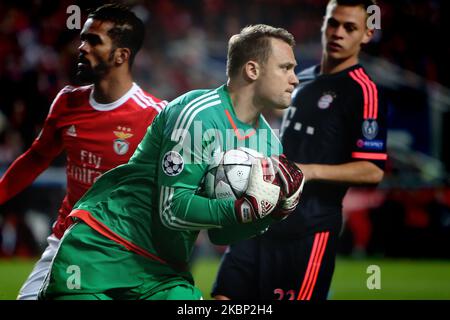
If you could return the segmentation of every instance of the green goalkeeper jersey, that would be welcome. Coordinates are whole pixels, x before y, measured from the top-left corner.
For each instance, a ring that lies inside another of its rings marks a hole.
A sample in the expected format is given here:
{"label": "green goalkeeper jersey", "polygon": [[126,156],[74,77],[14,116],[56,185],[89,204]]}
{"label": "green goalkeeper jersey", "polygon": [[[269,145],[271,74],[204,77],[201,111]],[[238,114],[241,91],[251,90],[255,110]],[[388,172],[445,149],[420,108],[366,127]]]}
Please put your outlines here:
{"label": "green goalkeeper jersey", "polygon": [[209,164],[215,153],[239,147],[255,149],[266,156],[282,154],[282,147],[277,137],[261,114],[254,126],[241,122],[236,116],[225,84],[214,90],[195,90],[181,96],[170,103],[155,119],[129,162],[105,173],[79,201],[70,215],[82,220],[102,234],[136,252],[162,262],[177,265],[187,264],[200,229],[208,229],[211,240],[217,244],[228,244],[258,234],[267,228],[273,220],[270,216],[253,223],[240,224],[235,216],[234,199],[209,199],[202,195],[201,186]]}

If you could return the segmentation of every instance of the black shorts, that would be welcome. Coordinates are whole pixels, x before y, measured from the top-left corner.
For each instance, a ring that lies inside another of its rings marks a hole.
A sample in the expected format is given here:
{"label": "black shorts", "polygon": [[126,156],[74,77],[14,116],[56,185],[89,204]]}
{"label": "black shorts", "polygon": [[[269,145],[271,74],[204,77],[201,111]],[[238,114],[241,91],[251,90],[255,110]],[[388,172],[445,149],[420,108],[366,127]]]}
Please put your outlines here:
{"label": "black shorts", "polygon": [[334,271],[339,230],[335,230],[325,230],[297,239],[275,239],[262,236],[243,241],[230,246],[224,254],[217,277],[212,289],[212,296],[223,295],[235,300],[250,299],[277,300],[326,300]]}

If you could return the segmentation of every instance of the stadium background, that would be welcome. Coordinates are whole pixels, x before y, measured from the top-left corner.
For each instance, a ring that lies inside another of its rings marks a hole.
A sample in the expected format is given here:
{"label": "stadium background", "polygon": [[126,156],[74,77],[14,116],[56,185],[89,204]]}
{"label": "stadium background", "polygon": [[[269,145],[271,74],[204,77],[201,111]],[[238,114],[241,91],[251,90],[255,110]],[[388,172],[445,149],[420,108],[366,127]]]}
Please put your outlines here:
{"label": "stadium background", "polygon": [[[447,60],[450,55],[450,48],[444,36],[449,27],[449,3],[442,0],[402,0],[393,2],[378,1],[381,11],[381,29],[364,51],[363,64],[388,97],[389,111],[388,165],[386,177],[377,189],[352,189],[345,201],[345,226],[343,230],[336,273],[330,294],[330,299],[450,299],[450,148],[450,75]],[[286,28],[295,36],[297,43],[295,52],[300,69],[320,61],[320,26],[327,0],[267,0],[251,1],[219,0],[156,0],[152,1],[122,1],[134,6],[135,12],[144,20],[147,27],[145,46],[137,57],[134,68],[135,79],[144,88],[158,96],[169,100],[191,89],[216,87],[225,81],[226,44],[229,37],[248,24],[265,23]],[[81,23],[85,20],[86,9],[100,5],[104,1],[1,0],[0,8],[0,174],[19,155],[25,151],[39,132],[54,96],[67,83],[76,83],[74,76],[79,30],[69,30],[65,23],[70,15],[66,11],[70,5],[78,5],[82,10]],[[0,299],[13,299],[42,250],[64,193],[64,154],[31,187],[0,208]],[[223,248],[211,246],[203,233],[198,242],[193,267],[194,275],[206,298]],[[366,285],[369,265],[379,265],[381,273],[381,290],[369,290]],[[275,129],[280,125],[280,114],[267,114]]]}

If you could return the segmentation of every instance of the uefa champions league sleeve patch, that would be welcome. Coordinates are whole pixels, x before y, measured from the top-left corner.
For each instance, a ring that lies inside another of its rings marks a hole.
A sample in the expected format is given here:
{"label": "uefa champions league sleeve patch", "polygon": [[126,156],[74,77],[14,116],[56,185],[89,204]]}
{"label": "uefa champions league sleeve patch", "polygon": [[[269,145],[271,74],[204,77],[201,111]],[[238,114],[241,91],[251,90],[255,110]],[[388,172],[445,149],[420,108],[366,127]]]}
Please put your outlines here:
{"label": "uefa champions league sleeve patch", "polygon": [[164,173],[169,176],[175,176],[179,174],[183,171],[184,167],[184,162],[182,157],[178,152],[174,151],[168,151],[164,156],[162,160],[162,168]]}
{"label": "uefa champions league sleeve patch", "polygon": [[362,125],[362,133],[365,138],[369,140],[371,140],[375,138],[377,136],[378,132],[378,125],[376,121],[377,120],[372,120],[368,119],[364,121]]}

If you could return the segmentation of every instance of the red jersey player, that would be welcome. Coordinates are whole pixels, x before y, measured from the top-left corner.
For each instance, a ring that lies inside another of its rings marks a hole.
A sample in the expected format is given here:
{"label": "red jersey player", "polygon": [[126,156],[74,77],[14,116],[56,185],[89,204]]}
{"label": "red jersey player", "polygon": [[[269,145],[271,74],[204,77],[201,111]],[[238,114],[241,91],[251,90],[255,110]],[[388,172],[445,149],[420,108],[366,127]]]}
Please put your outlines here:
{"label": "red jersey player", "polygon": [[18,299],[37,299],[37,293],[47,273],[50,262],[55,254],[60,239],[69,225],[66,217],[74,205],[102,173],[128,161],[154,118],[166,103],[144,91],[132,80],[131,68],[134,58],[144,39],[144,25],[134,14],[126,8],[116,5],[106,5],[97,9],[89,15],[80,35],[79,59],[77,76],[82,80],[92,84],[88,86],[78,87],[67,86],[61,90],[54,100],[42,130],[30,148],[11,165],[0,181],[0,204],[5,202],[31,184],[37,176],[47,168],[55,157],[65,150],[67,154],[67,192],[60,209],[57,220],[53,226],[53,233],[48,239],[48,246],[19,293]]}

